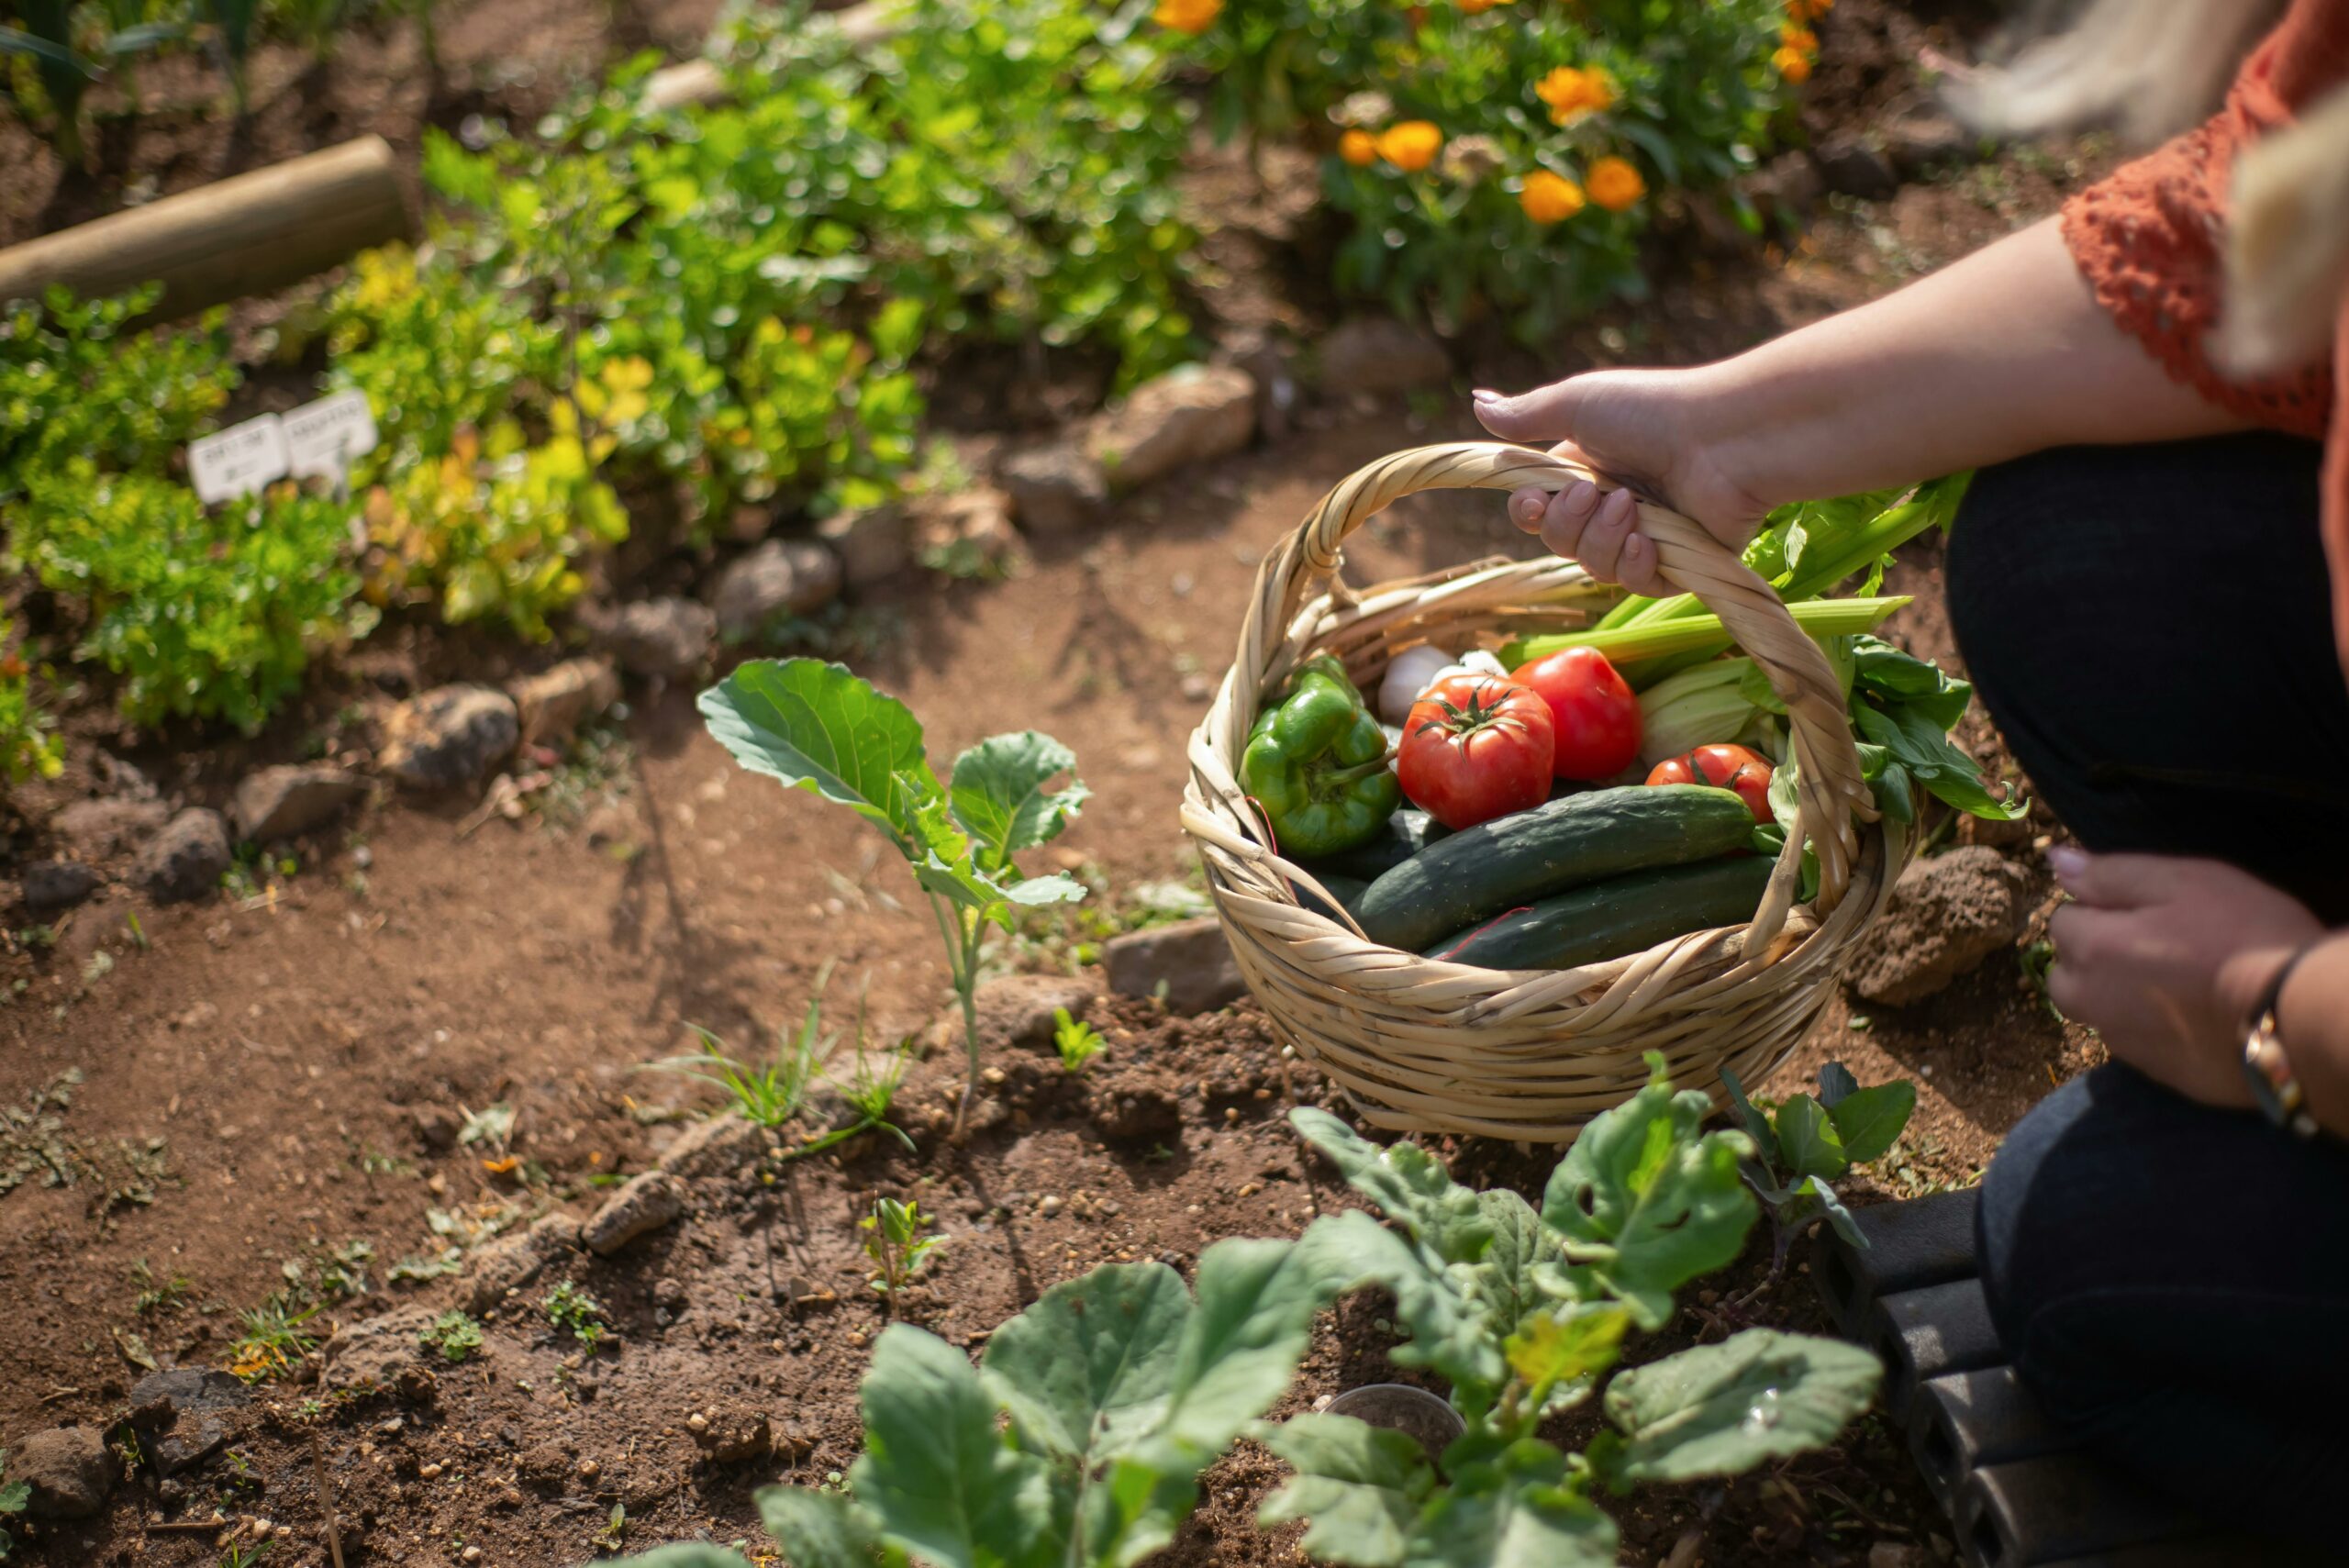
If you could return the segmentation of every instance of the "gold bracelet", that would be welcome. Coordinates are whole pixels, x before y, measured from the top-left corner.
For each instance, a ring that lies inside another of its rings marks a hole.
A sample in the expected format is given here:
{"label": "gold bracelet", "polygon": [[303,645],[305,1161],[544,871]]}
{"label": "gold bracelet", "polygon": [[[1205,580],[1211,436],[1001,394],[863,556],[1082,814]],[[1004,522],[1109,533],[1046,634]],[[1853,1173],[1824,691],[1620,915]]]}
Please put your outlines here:
{"label": "gold bracelet", "polygon": [[2305,1095],[2286,1051],[2278,1029],[2277,1008],[2286,982],[2301,959],[2318,944],[2312,942],[2293,952],[2278,969],[2253,1007],[2246,1022],[2243,1050],[2243,1073],[2255,1103],[2270,1121],[2300,1138],[2313,1138],[2321,1129],[2305,1108]]}

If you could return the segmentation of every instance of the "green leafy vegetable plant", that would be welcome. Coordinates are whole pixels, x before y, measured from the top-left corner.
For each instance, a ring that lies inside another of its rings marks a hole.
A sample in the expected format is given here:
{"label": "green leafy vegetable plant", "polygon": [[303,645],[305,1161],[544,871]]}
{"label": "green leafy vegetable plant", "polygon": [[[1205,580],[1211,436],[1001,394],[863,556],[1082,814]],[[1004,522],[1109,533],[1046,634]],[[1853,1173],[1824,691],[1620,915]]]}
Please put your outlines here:
{"label": "green leafy vegetable plant", "polygon": [[468,1360],[482,1348],[484,1338],[480,1325],[462,1310],[451,1310],[443,1314],[419,1332],[419,1341],[426,1349],[436,1351],[449,1363],[461,1363]]}
{"label": "green leafy vegetable plant", "polygon": [[958,1135],[977,1084],[979,1043],[975,1003],[981,941],[990,925],[1011,932],[1018,909],[1081,899],[1084,884],[1063,873],[1030,878],[1016,864],[1015,854],[1052,840],[1078,814],[1090,791],[1074,776],[1074,753],[1048,736],[1030,730],[991,737],[962,752],[942,785],[926,758],[922,725],[906,706],[838,664],[800,658],[747,662],[698,700],[710,731],[741,765],[845,806],[882,831],[908,864],[938,922],[963,1019],[968,1073],[955,1126]]}
{"label": "green leafy vegetable plant", "polygon": [[592,1354],[609,1332],[602,1305],[594,1296],[570,1280],[558,1283],[542,1300],[541,1308],[551,1326],[557,1331],[567,1334]]}
{"label": "green leafy vegetable plant", "polygon": [[865,1234],[863,1247],[877,1270],[868,1282],[885,1300],[890,1318],[897,1317],[900,1296],[925,1266],[944,1238],[923,1233],[934,1228],[935,1217],[922,1211],[914,1200],[900,1201],[885,1195],[877,1197],[872,1213],[857,1222]]}
{"label": "green leafy vegetable plant", "polygon": [[1095,1057],[1106,1050],[1106,1040],[1089,1023],[1073,1018],[1066,1007],[1055,1007],[1054,1041],[1057,1052],[1064,1071],[1072,1074],[1082,1073]]}
{"label": "green leafy vegetable plant", "polygon": [[32,777],[53,778],[62,771],[63,750],[54,719],[36,700],[31,684],[35,670],[26,661],[17,642],[15,622],[0,611],[0,781],[18,784]]}
{"label": "green leafy vegetable plant", "polygon": [[1735,1110],[1754,1149],[1740,1168],[1772,1216],[1775,1236],[1771,1278],[1781,1273],[1793,1241],[1823,1219],[1852,1246],[1869,1245],[1831,1186],[1854,1166],[1871,1162],[1887,1153],[1906,1126],[1917,1102],[1914,1084],[1902,1079],[1862,1089],[1843,1064],[1831,1061],[1820,1070],[1818,1096],[1801,1092],[1776,1101],[1750,1099],[1735,1073],[1725,1067],[1721,1074]]}
{"label": "green leafy vegetable plant", "polygon": [[194,326],[158,331],[137,324],[161,295],[153,284],[111,297],[83,300],[60,284],[41,298],[0,305],[0,504],[21,498],[35,476],[53,473],[71,457],[86,460],[95,471],[162,474],[174,450],[206,431],[242,378],[229,353],[222,312],[210,312]]}

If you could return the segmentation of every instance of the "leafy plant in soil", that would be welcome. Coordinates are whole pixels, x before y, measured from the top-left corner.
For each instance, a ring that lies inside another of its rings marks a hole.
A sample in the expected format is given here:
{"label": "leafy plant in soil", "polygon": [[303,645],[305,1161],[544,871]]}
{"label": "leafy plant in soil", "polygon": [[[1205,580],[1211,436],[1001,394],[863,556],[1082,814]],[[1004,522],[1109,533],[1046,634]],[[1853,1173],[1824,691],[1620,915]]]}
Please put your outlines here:
{"label": "leafy plant in soil", "polygon": [[460,1309],[444,1313],[419,1333],[419,1341],[424,1348],[436,1351],[449,1363],[462,1363],[481,1349],[484,1340],[480,1325]]}
{"label": "leafy plant in soil", "polygon": [[1799,1093],[1776,1102],[1750,1099],[1734,1073],[1725,1067],[1721,1075],[1741,1121],[1755,1149],[1741,1164],[1746,1179],[1768,1207],[1775,1231],[1771,1279],[1782,1273],[1792,1242],[1824,1218],[1850,1244],[1864,1249],[1869,1244],[1830,1184],[1842,1179],[1854,1166],[1871,1162],[1887,1152],[1908,1123],[1917,1100],[1914,1084],[1903,1079],[1862,1089],[1842,1063],[1831,1061],[1819,1071],[1819,1096]]}
{"label": "leafy plant in soil", "polygon": [[543,1300],[542,1309],[552,1329],[566,1334],[592,1353],[608,1333],[602,1305],[594,1296],[569,1280],[557,1284]]}
{"label": "leafy plant in soil", "polygon": [[1017,909],[1082,899],[1085,886],[1063,873],[1030,878],[1016,863],[1015,853],[1049,842],[1078,814],[1090,791],[1074,776],[1074,754],[1055,740],[1034,730],[994,736],[962,752],[942,785],[925,754],[923,728],[909,709],[839,664],[797,658],[748,662],[698,700],[710,731],[741,765],[850,808],[882,831],[908,864],[937,920],[963,1020],[968,1071],[955,1127],[958,1136],[977,1084],[979,1046],[975,1003],[982,939],[990,925],[1013,932]]}
{"label": "leafy plant in soil", "polygon": [[1107,1048],[1103,1037],[1089,1023],[1074,1018],[1066,1007],[1055,1007],[1054,1040],[1056,1051],[1064,1071],[1072,1074],[1083,1073],[1093,1059]]}
{"label": "leafy plant in soil", "polygon": [[[6,1450],[0,1450],[0,1519],[23,1516],[28,1508],[30,1492],[29,1483],[20,1479],[13,1482],[6,1481]],[[5,1528],[0,1528],[0,1561],[5,1561],[11,1555],[17,1543],[14,1536]]]}
{"label": "leafy plant in soil", "polygon": [[872,1213],[857,1223],[866,1234],[863,1246],[877,1270],[869,1282],[874,1290],[884,1296],[890,1318],[896,1318],[900,1296],[924,1268],[944,1238],[923,1234],[934,1226],[934,1217],[922,1211],[914,1200],[900,1201],[885,1195],[877,1198]]}

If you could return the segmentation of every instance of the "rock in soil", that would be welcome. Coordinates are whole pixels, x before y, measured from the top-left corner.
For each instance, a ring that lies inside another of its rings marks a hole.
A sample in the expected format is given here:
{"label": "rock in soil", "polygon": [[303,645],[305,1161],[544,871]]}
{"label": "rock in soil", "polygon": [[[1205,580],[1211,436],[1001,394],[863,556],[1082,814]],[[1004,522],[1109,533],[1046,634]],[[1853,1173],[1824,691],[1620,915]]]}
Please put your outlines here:
{"label": "rock in soil", "polygon": [[602,714],[619,699],[620,686],[613,662],[605,657],[582,657],[562,662],[543,672],[511,682],[507,688],[516,706],[522,744],[558,745],[571,738],[580,725]]}
{"label": "rock in soil", "polygon": [[103,879],[94,868],[77,862],[51,860],[30,862],[25,869],[20,881],[21,896],[28,911],[38,919],[46,919],[84,902],[102,884]]}
{"label": "rock in soil", "polygon": [[1842,136],[1830,139],[1818,147],[1813,157],[1828,191],[1870,201],[1887,200],[1898,193],[1899,174],[1884,150],[1857,137]]}
{"label": "rock in soil", "polygon": [[774,539],[764,542],[734,561],[722,573],[711,595],[716,633],[730,645],[757,638],[779,619],[810,614],[838,598],[842,584],[841,561],[824,546],[805,540]]}
{"label": "rock in soil", "polygon": [[134,1385],[129,1399],[131,1424],[142,1433],[143,1448],[161,1479],[200,1467],[226,1447],[228,1430],[220,1415],[249,1407],[252,1396],[240,1381],[228,1373],[200,1367],[181,1367],[151,1373]]}
{"label": "rock in soil", "polygon": [[725,1463],[739,1462],[764,1457],[775,1448],[769,1415],[756,1407],[737,1403],[716,1403],[702,1411],[696,1411],[687,1424],[692,1438],[711,1460]]}
{"label": "rock in soil", "polygon": [[1341,324],[1323,339],[1318,351],[1319,384],[1326,395],[1386,395],[1446,384],[1453,372],[1442,342],[1425,330],[1388,317],[1360,317]]}
{"label": "rock in soil", "polygon": [[710,608],[690,599],[672,596],[641,601],[619,607],[584,610],[579,617],[601,648],[611,653],[623,670],[640,676],[672,678],[688,675],[699,670],[712,650],[718,632],[718,617]]}
{"label": "rock in soil", "polygon": [[217,890],[232,860],[227,828],[219,812],[194,806],[178,814],[139,851],[130,872],[135,882],[158,904],[187,901],[203,897]]}
{"label": "rock in soil", "polygon": [[367,782],[358,773],[325,765],[284,765],[260,768],[240,781],[231,802],[230,816],[239,838],[265,844],[306,833],[333,819],[364,795]]}
{"label": "rock in soil", "polygon": [[[994,487],[982,487],[925,501],[920,506],[916,542],[925,559],[935,557],[964,573],[1005,571],[1019,552],[1019,538],[1012,520],[1009,495]],[[958,554],[967,559],[967,564],[957,568],[955,561]]]}
{"label": "rock in soil", "polygon": [[548,1264],[569,1252],[578,1238],[575,1223],[558,1212],[542,1217],[526,1230],[506,1234],[480,1248],[468,1258],[459,1304],[476,1317],[494,1310],[529,1282]]}
{"label": "rock in soil", "polygon": [[2027,880],[2021,870],[1987,848],[1965,846],[1912,864],[1902,874],[1883,917],[1862,938],[1849,977],[1853,990],[1870,1002],[1904,1006],[1933,995],[2017,939],[2028,916]]}
{"label": "rock in soil", "polygon": [[862,590],[907,570],[913,562],[913,519],[901,505],[887,503],[878,506],[842,511],[818,523],[817,535],[839,559],[841,578],[851,591]]}
{"label": "rock in soil", "polygon": [[66,1427],[35,1433],[10,1449],[7,1457],[7,1478],[30,1486],[26,1513],[36,1518],[84,1518],[100,1512],[111,1489],[117,1473],[101,1431],[95,1428]]}
{"label": "rock in soil", "polygon": [[518,740],[519,722],[513,702],[503,693],[483,684],[457,684],[430,690],[395,706],[384,719],[385,743],[378,754],[378,766],[405,787],[424,791],[455,788],[478,781],[512,753]]}
{"label": "rock in soil", "polygon": [[169,820],[169,808],[159,800],[118,798],[77,801],[62,808],[50,821],[51,831],[83,861],[103,862],[133,850]]}
{"label": "rock in soil", "polygon": [[1173,1092],[1138,1073],[1100,1078],[1089,1086],[1085,1113],[1106,1137],[1138,1143],[1168,1139],[1179,1133],[1183,1123],[1182,1104]]}
{"label": "rock in soil", "polygon": [[[974,998],[979,1045],[983,1060],[990,1054],[1014,1047],[1052,1046],[1056,1025],[1055,1009],[1065,1007],[1074,1018],[1081,1018],[1098,988],[1090,978],[1050,975],[1010,975],[983,981]],[[938,1029],[944,1040],[959,1050],[962,1043],[962,1022],[959,1009],[950,1009]]]}
{"label": "rock in soil", "polygon": [[1013,454],[1001,464],[998,476],[1020,522],[1031,532],[1046,535],[1066,534],[1088,527],[1101,517],[1108,498],[1108,481],[1102,466],[1073,442],[1062,441]]}
{"label": "rock in soil", "polygon": [[659,1168],[684,1178],[724,1177],[746,1169],[761,1156],[769,1140],[766,1133],[738,1112],[729,1111],[690,1127],[659,1157]]}
{"label": "rock in soil", "polygon": [[1239,999],[1247,990],[1219,918],[1208,916],[1132,932],[1111,940],[1101,952],[1110,989],[1119,995],[1140,997],[1155,996],[1163,983],[1168,1007],[1186,1015],[1213,1010]]}
{"label": "rock in soil", "polygon": [[598,1256],[609,1257],[640,1238],[675,1221],[685,1210],[685,1191],[675,1178],[658,1169],[629,1179],[580,1229],[581,1244]]}
{"label": "rock in soil", "polygon": [[1255,427],[1254,384],[1248,373],[1232,366],[1186,366],[1145,382],[1121,402],[1091,421],[1085,439],[1086,450],[1119,489],[1131,489],[1242,450],[1252,439]]}
{"label": "rock in soil", "polygon": [[432,1388],[432,1378],[424,1362],[420,1337],[440,1314],[432,1306],[414,1303],[342,1329],[327,1341],[320,1352],[320,1387],[331,1393],[373,1389],[395,1390],[414,1397]]}

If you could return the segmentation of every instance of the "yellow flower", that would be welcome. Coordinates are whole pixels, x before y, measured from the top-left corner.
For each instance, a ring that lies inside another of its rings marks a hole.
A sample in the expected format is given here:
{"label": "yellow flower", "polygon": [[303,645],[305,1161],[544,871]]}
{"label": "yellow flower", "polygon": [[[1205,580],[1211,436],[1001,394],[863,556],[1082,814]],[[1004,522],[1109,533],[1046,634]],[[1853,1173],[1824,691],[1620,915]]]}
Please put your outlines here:
{"label": "yellow flower", "polygon": [[1366,131],[1353,128],[1343,132],[1339,144],[1339,153],[1343,162],[1357,168],[1369,167],[1378,157],[1378,140]]}
{"label": "yellow flower", "polygon": [[1375,142],[1377,155],[1405,172],[1415,172],[1426,169],[1433,161],[1442,146],[1443,137],[1440,128],[1430,121],[1415,120],[1397,124],[1379,135]]}
{"label": "yellow flower", "polygon": [[1643,178],[1632,164],[1620,157],[1608,156],[1595,161],[1586,171],[1586,183],[1590,199],[1609,211],[1621,212],[1635,205],[1647,193]]}
{"label": "yellow flower", "polygon": [[1203,33],[1214,23],[1222,9],[1223,0],[1158,0],[1152,17],[1160,26],[1192,36]]}
{"label": "yellow flower", "polygon": [[1799,50],[1790,47],[1781,47],[1772,55],[1772,64],[1787,82],[1798,85],[1808,81],[1812,72],[1812,61],[1809,55]]}
{"label": "yellow flower", "polygon": [[1814,32],[1790,20],[1781,26],[1780,34],[1782,46],[1813,53],[1818,48],[1818,39]]}
{"label": "yellow flower", "polygon": [[1553,122],[1562,126],[1609,108],[1616,99],[1615,83],[1602,67],[1581,69],[1561,65],[1548,72],[1535,87],[1536,95],[1550,107]]}
{"label": "yellow flower", "polygon": [[1547,170],[1542,170],[1526,176],[1520,195],[1520,205],[1530,219],[1539,225],[1549,226],[1572,217],[1585,206],[1586,199],[1583,188],[1572,181]]}

